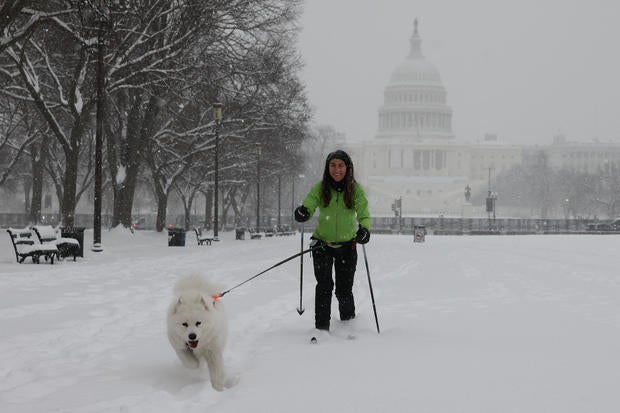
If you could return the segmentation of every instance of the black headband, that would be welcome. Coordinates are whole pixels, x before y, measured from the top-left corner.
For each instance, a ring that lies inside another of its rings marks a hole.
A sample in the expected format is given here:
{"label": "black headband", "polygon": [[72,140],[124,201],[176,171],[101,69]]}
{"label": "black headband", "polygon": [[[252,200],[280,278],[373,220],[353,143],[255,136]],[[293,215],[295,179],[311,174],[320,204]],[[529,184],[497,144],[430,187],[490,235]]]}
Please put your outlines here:
{"label": "black headband", "polygon": [[336,151],[329,153],[327,157],[327,162],[329,162],[334,159],[339,159],[343,161],[347,167],[350,167],[352,163],[351,159],[347,153],[341,150],[336,150]]}

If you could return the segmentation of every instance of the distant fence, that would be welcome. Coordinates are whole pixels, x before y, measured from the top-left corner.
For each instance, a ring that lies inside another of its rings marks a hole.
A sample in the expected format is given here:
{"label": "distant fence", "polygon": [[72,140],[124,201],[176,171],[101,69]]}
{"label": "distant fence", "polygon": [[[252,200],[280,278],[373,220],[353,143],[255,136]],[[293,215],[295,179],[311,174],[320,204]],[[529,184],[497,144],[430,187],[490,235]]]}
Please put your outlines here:
{"label": "distant fence", "polygon": [[[503,218],[489,219],[485,218],[423,217],[372,217],[371,222],[372,232],[388,234],[396,233],[409,234],[413,235],[414,226],[423,225],[429,234],[440,235],[455,235],[510,234],[548,234],[571,233],[619,233],[611,231],[600,232],[596,231],[586,231],[586,225],[590,222],[582,219],[545,219]],[[24,227],[30,224],[28,215],[21,213],[0,213],[0,226],[5,228],[10,227]],[[141,215],[135,217],[135,221],[140,223],[139,229],[155,229],[156,215]],[[74,225],[88,228],[92,228],[93,224],[92,214],[76,214]],[[261,218],[261,230],[271,229],[277,221],[277,217],[266,216]],[[176,226],[184,226],[184,215],[168,215],[166,223]],[[190,221],[192,226],[202,227],[204,223],[204,216],[191,216]],[[43,223],[53,225],[59,225],[58,217],[54,215],[44,217]],[[110,227],[112,220],[111,215],[102,215],[102,225],[105,229]],[[227,222],[221,222],[224,230],[233,230],[235,226],[231,216]],[[287,225],[291,223],[290,217],[281,217],[281,223]],[[307,226],[313,227],[314,218]],[[246,221],[255,222],[251,219]]]}
{"label": "distant fence", "polygon": [[[9,227],[23,228],[31,224],[29,215],[24,213],[0,213],[0,227],[6,228]],[[132,222],[136,223],[138,229],[154,230],[156,227],[156,214],[137,214],[132,217]],[[93,227],[93,214],[78,214],[74,215],[74,226],[89,228]],[[166,216],[165,226],[170,225],[176,227],[183,227],[185,224],[185,216],[182,214],[170,214]],[[260,227],[261,231],[272,229],[276,226],[278,222],[277,217],[267,216],[261,216],[260,223]],[[42,224],[57,226],[60,222],[60,217],[56,214],[50,214],[42,216]],[[204,215],[192,215],[190,218],[190,227],[205,227]],[[220,224],[223,230],[234,230],[236,227],[233,216],[228,216],[226,220],[220,219]],[[102,214],[102,228],[110,228],[112,223],[112,215]],[[288,216],[282,216],[280,220],[281,227],[291,226],[292,221],[292,217]],[[248,228],[253,227],[255,223],[255,217],[249,219],[244,219],[245,222],[239,225]]]}
{"label": "distant fence", "polygon": [[589,221],[581,219],[537,219],[515,218],[498,218],[494,219],[480,218],[453,218],[439,217],[435,218],[423,217],[406,217],[402,218],[392,217],[372,218],[372,228],[374,233],[394,233],[413,234],[414,226],[422,225],[426,228],[427,232],[436,235],[472,235],[495,234],[540,234],[579,233],[586,232],[586,226]]}

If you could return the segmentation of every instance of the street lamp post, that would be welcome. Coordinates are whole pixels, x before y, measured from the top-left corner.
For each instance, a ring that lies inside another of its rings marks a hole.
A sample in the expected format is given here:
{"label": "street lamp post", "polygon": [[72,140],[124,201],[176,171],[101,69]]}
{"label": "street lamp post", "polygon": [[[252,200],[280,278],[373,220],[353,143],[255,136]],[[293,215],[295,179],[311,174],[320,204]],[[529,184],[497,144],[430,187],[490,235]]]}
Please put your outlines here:
{"label": "street lamp post", "polygon": [[282,230],[281,229],[281,175],[278,175],[278,214],[277,221],[278,231]]}
{"label": "street lamp post", "polygon": [[402,220],[403,222],[402,214],[403,210],[402,205],[402,196],[400,196],[398,201],[399,209],[399,214],[398,218],[399,222],[399,234],[402,234]]}
{"label": "street lamp post", "polygon": [[99,16],[99,21],[97,51],[97,64],[96,87],[97,96],[96,105],[96,124],[95,157],[94,207],[93,220],[93,238],[92,251],[97,252],[103,251],[101,236],[102,185],[102,162],[103,130],[105,95],[105,77],[104,56],[105,52],[104,43],[104,36],[107,22],[104,16]]}
{"label": "street lamp post", "polygon": [[488,214],[488,221],[489,231],[496,230],[495,225],[495,221],[496,217],[495,213],[497,194],[491,190],[491,166],[488,169],[488,194],[486,200],[486,210]]}
{"label": "street lamp post", "polygon": [[257,167],[257,173],[256,194],[257,198],[256,199],[256,232],[260,231],[259,230],[260,220],[260,167],[261,145],[260,143],[256,143]]}
{"label": "street lamp post", "polygon": [[213,103],[213,116],[215,123],[215,133],[214,168],[215,168],[214,175],[214,228],[213,232],[214,236],[214,240],[218,240],[219,220],[219,130],[221,125],[222,113],[222,103]]}

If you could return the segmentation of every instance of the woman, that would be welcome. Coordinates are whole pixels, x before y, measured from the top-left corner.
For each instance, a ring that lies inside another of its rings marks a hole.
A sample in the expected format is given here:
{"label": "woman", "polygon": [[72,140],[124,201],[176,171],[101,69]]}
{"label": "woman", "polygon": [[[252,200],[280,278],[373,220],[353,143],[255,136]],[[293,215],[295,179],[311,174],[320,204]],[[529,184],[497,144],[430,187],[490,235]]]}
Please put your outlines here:
{"label": "woman", "polygon": [[338,300],[341,321],[355,318],[355,306],[352,290],[357,261],[356,243],[364,244],[368,242],[370,237],[370,219],[367,199],[361,186],[355,181],[353,164],[348,154],[340,149],[327,155],[322,181],[313,186],[303,202],[293,213],[297,222],[304,222],[311,218],[318,207],[319,211],[318,224],[312,236],[313,260],[315,276],[317,283],[315,291],[315,327],[320,330],[329,330],[330,325],[332,292],[334,288],[334,282],[332,278],[332,267],[335,267],[335,293]]}

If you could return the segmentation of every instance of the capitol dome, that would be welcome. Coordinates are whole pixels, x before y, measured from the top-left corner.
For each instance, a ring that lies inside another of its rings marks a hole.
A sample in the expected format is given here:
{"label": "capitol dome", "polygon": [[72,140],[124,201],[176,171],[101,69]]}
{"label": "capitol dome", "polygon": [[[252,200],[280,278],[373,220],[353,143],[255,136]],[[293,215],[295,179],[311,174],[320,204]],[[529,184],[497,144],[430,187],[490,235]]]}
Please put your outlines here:
{"label": "capitol dome", "polygon": [[410,57],[396,67],[390,78],[390,85],[415,84],[430,84],[434,83],[441,84],[441,78],[438,70],[435,65],[421,58],[412,58]]}
{"label": "capitol dome", "polygon": [[410,49],[408,57],[394,69],[384,92],[384,103],[379,109],[379,117],[377,138],[398,138],[415,141],[452,139],[452,110],[447,103],[447,94],[442,82],[439,71],[435,65],[425,59],[421,49],[421,38],[418,32],[418,23],[417,18],[414,22],[413,34],[410,39]]}
{"label": "capitol dome", "polygon": [[418,24],[417,19],[414,22],[414,31],[410,41],[410,52],[407,58],[399,65],[394,70],[390,78],[390,85],[403,84],[437,84],[441,85],[441,78],[438,70],[435,65],[427,61],[422,54],[421,45],[421,39],[418,32]]}

